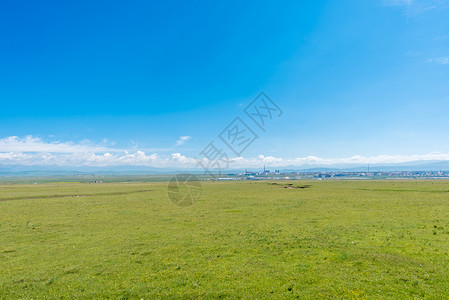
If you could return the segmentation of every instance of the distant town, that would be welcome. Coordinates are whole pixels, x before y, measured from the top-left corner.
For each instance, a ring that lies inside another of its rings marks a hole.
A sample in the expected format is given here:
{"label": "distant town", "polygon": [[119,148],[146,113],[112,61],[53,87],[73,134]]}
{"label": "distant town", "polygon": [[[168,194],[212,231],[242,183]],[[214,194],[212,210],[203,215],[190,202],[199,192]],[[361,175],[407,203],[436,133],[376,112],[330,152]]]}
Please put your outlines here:
{"label": "distant town", "polygon": [[449,171],[322,171],[324,172],[316,171],[308,171],[304,172],[300,171],[284,172],[277,170],[272,171],[265,169],[264,171],[256,172],[246,171],[242,173],[229,174],[225,177],[216,178],[216,180],[326,180],[349,179],[392,179],[396,178],[401,179],[442,179],[449,178]]}
{"label": "distant town", "polygon": [[164,173],[148,173],[142,172],[138,174],[127,173],[123,174],[93,173],[70,173],[63,175],[57,175],[41,174],[32,176],[28,174],[23,176],[16,175],[4,176],[0,176],[0,183],[7,184],[35,184],[55,182],[73,182],[93,184],[98,184],[116,182],[157,182],[170,181],[175,174],[193,174],[199,181],[234,181],[238,180],[257,181],[306,180],[354,180],[413,179],[423,179],[428,180],[449,179],[449,171],[442,170],[438,171],[376,171],[320,170],[270,170],[266,169],[258,170],[231,171],[219,173],[211,173],[207,174],[199,171],[183,171]]}

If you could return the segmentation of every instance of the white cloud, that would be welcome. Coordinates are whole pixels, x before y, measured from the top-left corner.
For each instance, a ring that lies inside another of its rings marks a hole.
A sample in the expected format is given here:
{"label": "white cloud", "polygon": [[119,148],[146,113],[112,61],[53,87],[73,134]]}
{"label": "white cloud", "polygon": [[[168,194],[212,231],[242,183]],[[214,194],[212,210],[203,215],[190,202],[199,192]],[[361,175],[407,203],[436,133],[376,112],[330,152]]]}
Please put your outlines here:
{"label": "white cloud", "polygon": [[445,0],[383,0],[383,3],[389,6],[395,6],[400,8],[404,10],[404,14],[409,17],[423,13],[431,10],[440,9],[446,8],[448,6],[448,2]]}
{"label": "white cloud", "polygon": [[40,137],[34,137],[29,135],[22,138],[16,136],[12,136],[0,139],[0,152],[40,152],[63,153],[88,152],[117,151],[119,149],[111,149],[107,147],[103,146],[93,145],[89,140],[84,140],[80,143],[68,142],[44,142]]}
{"label": "white cloud", "polygon": [[414,57],[420,56],[422,53],[417,51],[407,51],[406,54],[407,56]]}
{"label": "white cloud", "polygon": [[387,0],[384,2],[388,5],[395,6],[408,6],[412,5],[413,1],[414,0]]}
{"label": "white cloud", "polygon": [[435,153],[419,155],[389,155],[367,156],[355,155],[350,157],[340,158],[322,158],[314,156],[310,156],[302,158],[287,159],[277,158],[270,156],[259,155],[257,159],[249,160],[249,162],[256,163],[260,161],[264,162],[266,165],[275,166],[286,166],[293,165],[291,166],[312,165],[332,165],[355,164],[388,164],[405,163],[415,161],[449,160],[449,153]]}
{"label": "white cloud", "polygon": [[62,153],[34,152],[30,153],[16,152],[0,152],[0,166],[16,165],[31,166],[94,166],[98,167],[115,166],[143,166],[163,168],[191,168],[196,166],[196,159],[184,156],[179,153],[175,153],[169,156],[161,156],[156,153],[148,154],[143,151],[138,151],[131,153],[124,151],[125,152],[113,153],[108,152],[104,153],[85,152],[69,153]]}
{"label": "white cloud", "polygon": [[443,36],[436,36],[434,39],[434,41],[442,41],[446,40],[449,36],[447,35]]}
{"label": "white cloud", "polygon": [[[113,166],[142,166],[164,168],[200,168],[196,158],[183,155],[179,152],[168,155],[161,155],[157,153],[148,153],[142,150],[128,151],[92,145],[87,140],[82,143],[60,142],[47,143],[38,138],[30,136],[23,138],[13,136],[0,139],[0,166],[11,166],[15,165],[32,166],[66,166],[70,167],[83,166],[94,166],[98,167]],[[239,157],[231,158],[228,169],[242,168],[261,168],[264,164],[268,167],[281,167],[292,166],[296,167],[307,166],[357,165],[376,164],[386,164],[405,163],[415,161],[449,161],[449,153],[435,153],[411,155],[389,155],[367,156],[356,155],[342,158],[325,158],[314,156],[302,157],[289,159],[271,156],[266,156],[261,154],[256,157],[250,158]],[[207,159],[203,159],[200,164],[206,167],[210,163]],[[188,141],[190,137],[183,139]]]}
{"label": "white cloud", "polygon": [[429,59],[428,62],[441,64],[446,65],[444,64],[449,64],[449,57],[439,57],[437,58]]}
{"label": "white cloud", "polygon": [[192,138],[189,136],[180,136],[176,143],[177,146],[178,144],[178,146],[183,144]]}

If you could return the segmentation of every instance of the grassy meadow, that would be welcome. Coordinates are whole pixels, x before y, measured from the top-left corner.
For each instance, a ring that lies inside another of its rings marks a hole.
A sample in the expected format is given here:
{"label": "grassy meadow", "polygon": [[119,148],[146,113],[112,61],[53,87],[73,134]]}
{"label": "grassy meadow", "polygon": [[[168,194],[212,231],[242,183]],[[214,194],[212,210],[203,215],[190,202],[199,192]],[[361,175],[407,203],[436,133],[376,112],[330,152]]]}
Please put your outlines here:
{"label": "grassy meadow", "polygon": [[[167,182],[90,183],[0,184],[0,299],[40,299],[107,298],[118,299],[191,298],[221,298],[380,299],[449,299],[449,181],[390,181],[202,182],[202,197],[192,206],[181,208],[173,205],[167,197]],[[288,183],[298,186],[311,185],[306,188],[283,188]]]}

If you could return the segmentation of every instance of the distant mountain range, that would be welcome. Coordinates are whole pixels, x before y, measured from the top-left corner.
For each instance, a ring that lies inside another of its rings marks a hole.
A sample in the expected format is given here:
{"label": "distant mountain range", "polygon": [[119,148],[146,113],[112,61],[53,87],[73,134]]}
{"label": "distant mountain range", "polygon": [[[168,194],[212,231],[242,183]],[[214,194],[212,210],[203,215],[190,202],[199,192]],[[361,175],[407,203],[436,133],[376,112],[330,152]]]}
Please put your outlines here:
{"label": "distant mountain range", "polygon": [[[153,174],[192,173],[203,173],[203,169],[182,169],[135,166],[99,167],[68,167],[46,166],[10,166],[6,167],[0,167],[0,176],[47,176],[58,175],[62,176],[95,174],[98,175],[137,175]],[[405,163],[395,164],[379,165],[373,164],[369,166],[369,171],[382,171],[386,172],[401,171],[449,171],[449,161],[414,161]],[[363,172],[368,170],[368,165],[304,165],[302,166],[271,166],[266,168],[272,171],[279,170],[284,173],[293,172],[336,172],[340,171],[355,172]],[[240,173],[246,170],[242,169],[234,169],[225,171],[224,173]],[[251,172],[258,172],[263,171],[263,166],[258,169],[250,168],[246,169]]]}

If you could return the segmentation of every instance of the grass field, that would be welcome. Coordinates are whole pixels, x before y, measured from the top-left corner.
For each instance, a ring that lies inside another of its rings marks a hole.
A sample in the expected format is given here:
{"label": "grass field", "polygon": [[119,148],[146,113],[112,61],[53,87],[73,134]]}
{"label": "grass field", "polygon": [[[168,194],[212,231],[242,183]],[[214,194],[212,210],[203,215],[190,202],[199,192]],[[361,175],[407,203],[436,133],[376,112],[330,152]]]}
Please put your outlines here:
{"label": "grass field", "polygon": [[195,205],[185,208],[174,206],[166,197],[167,183],[105,183],[101,184],[63,183],[28,185],[0,184],[0,299],[104,298],[125,299],[180,298],[290,298],[313,299],[318,298],[371,299],[384,298],[407,299],[449,299],[449,181],[330,181],[294,182],[294,186],[309,184],[310,188],[294,189],[283,188],[285,183],[245,182],[204,182],[202,197]]}

